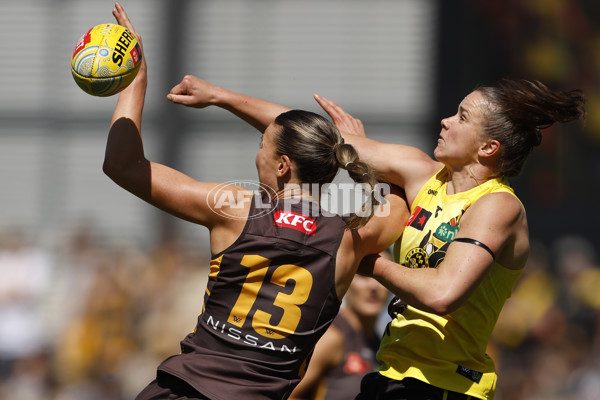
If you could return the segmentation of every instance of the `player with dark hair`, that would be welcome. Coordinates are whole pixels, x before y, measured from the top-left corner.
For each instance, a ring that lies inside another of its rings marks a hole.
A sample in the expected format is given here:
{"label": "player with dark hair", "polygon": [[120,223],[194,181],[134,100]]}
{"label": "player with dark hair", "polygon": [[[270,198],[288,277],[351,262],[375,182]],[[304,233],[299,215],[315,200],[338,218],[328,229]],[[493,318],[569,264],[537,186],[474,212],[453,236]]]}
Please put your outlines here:
{"label": "player with dark hair", "polygon": [[336,104],[319,96],[314,97],[330,115],[345,137],[386,181],[396,184],[405,190],[412,214],[396,247],[395,258],[402,268],[392,261],[376,256],[365,258],[360,272],[373,275],[400,299],[393,303],[394,318],[387,328],[377,358],[382,364],[380,371],[368,375],[363,379],[361,392],[357,399],[365,400],[390,399],[493,399],[497,378],[493,361],[486,353],[486,347],[500,312],[525,266],[529,250],[528,227],[524,208],[505,178],[517,175],[530,152],[542,141],[542,130],[557,122],[562,123],[585,118],[584,98],[580,91],[553,91],[540,82],[507,79],[492,87],[479,87],[463,99],[456,114],[441,121],[441,130],[434,153],[435,160],[414,147],[381,143],[364,137],[362,123],[348,114]]}
{"label": "player with dark hair", "polygon": [[[106,148],[104,171],[116,183],[147,202],[178,217],[207,227],[210,232],[210,273],[202,312],[199,316],[195,331],[181,341],[181,354],[170,357],[160,364],[156,379],[138,395],[137,400],[164,399],[285,399],[299,381],[316,343],[332,322],[363,256],[385,250],[398,236],[398,224],[383,224],[386,213],[396,220],[403,220],[409,215],[400,196],[388,194],[386,204],[378,205],[377,182],[368,165],[360,161],[354,148],[344,142],[333,122],[313,113],[273,106],[269,103],[206,85],[199,91],[190,86],[203,81],[187,75],[173,91],[178,94],[170,100],[199,108],[208,105],[203,96],[218,100],[225,109],[236,104],[237,114],[262,132],[261,144],[256,157],[256,166],[262,190],[258,194],[235,185],[200,182],[178,171],[146,159],[142,145],[141,125],[147,82],[147,66],[144,58],[135,80],[120,94],[114,111]],[[340,168],[346,169],[352,179],[371,188],[363,212],[348,219],[324,213],[319,204],[320,186],[332,181]],[[127,27],[142,42],[122,7],[117,3],[113,12],[118,23]]]}

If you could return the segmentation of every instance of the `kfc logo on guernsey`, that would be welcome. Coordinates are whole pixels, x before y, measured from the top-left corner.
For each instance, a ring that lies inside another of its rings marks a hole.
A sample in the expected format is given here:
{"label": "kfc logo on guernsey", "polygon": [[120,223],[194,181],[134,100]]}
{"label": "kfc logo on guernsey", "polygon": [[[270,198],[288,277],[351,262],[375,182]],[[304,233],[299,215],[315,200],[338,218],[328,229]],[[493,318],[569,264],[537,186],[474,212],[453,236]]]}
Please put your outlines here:
{"label": "kfc logo on guernsey", "polygon": [[301,214],[290,211],[277,210],[274,214],[274,222],[276,226],[291,228],[309,235],[314,235],[316,231],[317,227],[315,221]]}

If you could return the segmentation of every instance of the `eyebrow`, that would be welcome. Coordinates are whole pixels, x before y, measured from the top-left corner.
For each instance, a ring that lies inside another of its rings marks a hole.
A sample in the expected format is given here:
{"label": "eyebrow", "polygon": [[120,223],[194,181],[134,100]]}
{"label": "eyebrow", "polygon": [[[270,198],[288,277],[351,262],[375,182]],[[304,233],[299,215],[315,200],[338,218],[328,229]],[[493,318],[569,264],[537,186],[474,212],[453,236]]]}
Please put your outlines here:
{"label": "eyebrow", "polygon": [[470,114],[469,110],[465,108],[461,105],[459,107],[459,111],[463,113],[464,114],[470,115]]}

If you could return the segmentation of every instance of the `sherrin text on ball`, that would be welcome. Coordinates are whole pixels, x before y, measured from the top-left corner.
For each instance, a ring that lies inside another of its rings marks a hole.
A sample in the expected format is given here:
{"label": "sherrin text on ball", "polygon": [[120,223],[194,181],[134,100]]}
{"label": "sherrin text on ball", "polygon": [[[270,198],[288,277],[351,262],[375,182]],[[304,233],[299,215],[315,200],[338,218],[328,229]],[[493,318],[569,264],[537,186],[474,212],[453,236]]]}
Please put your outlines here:
{"label": "sherrin text on ball", "polygon": [[107,23],[95,26],[88,30],[76,43],[71,59],[71,71],[74,79],[78,86],[88,94],[104,97],[113,95],[124,89],[133,81],[140,67],[142,58],[141,47],[136,38],[127,28],[116,24]]}

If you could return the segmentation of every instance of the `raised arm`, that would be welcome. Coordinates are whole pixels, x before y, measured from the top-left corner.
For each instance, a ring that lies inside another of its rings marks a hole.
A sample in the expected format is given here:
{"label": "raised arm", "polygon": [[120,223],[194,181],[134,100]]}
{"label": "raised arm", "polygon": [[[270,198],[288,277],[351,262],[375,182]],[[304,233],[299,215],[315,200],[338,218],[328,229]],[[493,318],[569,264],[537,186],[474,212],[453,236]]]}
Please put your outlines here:
{"label": "raised arm", "polygon": [[[147,160],[145,156],[141,132],[142,116],[147,84],[147,64],[142,50],[142,63],[134,81],[119,95],[112,119],[107,142],[103,169],[106,174],[119,185],[133,194],[153,205],[169,213],[186,220],[204,225],[211,229],[211,246],[219,246],[219,240],[215,242],[212,231],[216,226],[225,231],[232,230],[231,235],[235,236],[235,219],[227,218],[225,214],[238,213],[244,218],[248,208],[235,207],[222,213],[214,212],[216,199],[208,194],[219,184],[198,181],[167,166]],[[137,38],[141,46],[141,37],[135,30],[123,8],[117,3],[113,12],[118,23],[128,28]],[[246,190],[231,185],[223,188],[234,193],[234,198],[238,198],[237,193]],[[230,238],[221,235],[225,242]]]}
{"label": "raised arm", "polygon": [[367,255],[381,253],[390,247],[401,235],[407,220],[410,214],[403,191],[391,185],[391,192],[385,196],[385,202],[377,207],[374,215],[366,225],[357,230],[347,230],[344,234],[340,247],[337,254],[335,275],[336,283],[336,291],[341,299],[349,287],[361,261]]}
{"label": "raised arm", "polygon": [[251,125],[261,132],[280,114],[289,110],[289,108],[270,102],[231,91],[211,84],[197,77],[190,75],[186,75],[179,84],[173,87],[166,98],[174,103],[196,108],[202,108],[213,105],[226,109]]}
{"label": "raised arm", "polygon": [[392,183],[401,187],[405,190],[407,198],[410,204],[423,184],[438,170],[442,168],[442,164],[434,160],[421,150],[413,146],[384,143],[366,137],[362,122],[345,111],[337,103],[316,94],[315,99],[319,104],[330,116],[342,134],[346,142],[352,144],[357,150],[362,161],[366,162],[372,166],[382,180]]}

